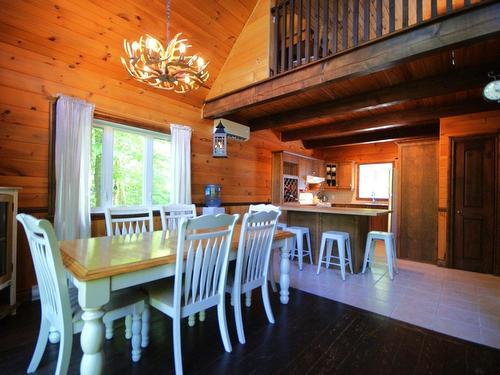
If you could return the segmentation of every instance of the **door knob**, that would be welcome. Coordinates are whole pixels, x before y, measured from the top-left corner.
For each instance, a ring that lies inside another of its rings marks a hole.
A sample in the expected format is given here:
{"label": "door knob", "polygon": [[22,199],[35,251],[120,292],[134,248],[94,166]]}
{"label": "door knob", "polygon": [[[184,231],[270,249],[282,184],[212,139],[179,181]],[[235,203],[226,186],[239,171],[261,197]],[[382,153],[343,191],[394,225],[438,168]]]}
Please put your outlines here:
{"label": "door knob", "polygon": [[462,214],[462,210],[457,210],[456,213],[460,215]]}

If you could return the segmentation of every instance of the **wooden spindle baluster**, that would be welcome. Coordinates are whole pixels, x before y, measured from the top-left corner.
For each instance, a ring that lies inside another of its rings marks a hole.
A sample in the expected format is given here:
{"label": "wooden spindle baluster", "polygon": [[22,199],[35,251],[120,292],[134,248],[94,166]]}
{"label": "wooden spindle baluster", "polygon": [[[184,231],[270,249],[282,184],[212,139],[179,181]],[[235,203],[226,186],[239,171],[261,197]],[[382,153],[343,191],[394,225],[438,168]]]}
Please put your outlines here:
{"label": "wooden spindle baluster", "polygon": [[408,0],[403,0],[402,3],[402,27],[407,29],[409,22]]}
{"label": "wooden spindle baluster", "polygon": [[297,34],[297,49],[296,53],[297,57],[297,66],[301,66],[302,54],[302,50],[301,52],[302,44],[302,0],[298,0],[297,6],[298,12]]}
{"label": "wooden spindle baluster", "polygon": [[310,41],[311,37],[310,32],[310,21],[311,23],[310,16],[310,0],[306,0],[306,30],[305,51],[305,63],[308,63],[310,60]]}
{"label": "wooden spindle baluster", "polygon": [[343,0],[342,21],[342,49],[344,50],[348,48],[348,0]]}
{"label": "wooden spindle baluster", "polygon": [[294,0],[290,0],[290,5],[289,28],[289,32],[288,41],[289,39],[288,48],[288,69],[292,69],[293,67],[293,63],[294,41],[294,4]]}
{"label": "wooden spindle baluster", "polygon": [[352,34],[353,32],[352,39],[353,47],[355,47],[358,45],[359,31],[359,0],[353,0],[353,12],[352,10],[353,17],[353,21]]}
{"label": "wooden spindle baluster", "polygon": [[364,31],[363,42],[367,42],[370,38],[370,0],[364,0]]}
{"label": "wooden spindle baluster", "polygon": [[328,50],[328,32],[329,10],[329,5],[330,1],[328,0],[323,0],[323,20],[322,41],[322,52],[321,57],[325,57],[329,55]]}
{"label": "wooden spindle baluster", "polygon": [[431,0],[431,18],[433,18],[437,17],[437,0]]}
{"label": "wooden spindle baluster", "polygon": [[337,36],[338,30],[338,0],[333,0],[333,10],[332,31],[332,50],[333,54],[337,54],[337,44],[338,34]]}
{"label": "wooden spindle baluster", "polygon": [[280,71],[283,72],[287,70],[286,65],[286,3],[283,3],[281,7],[281,61],[281,67]]}
{"label": "wooden spindle baluster", "polygon": [[376,36],[378,37],[382,36],[382,0],[376,0]]}
{"label": "wooden spindle baluster", "polygon": [[395,31],[395,0],[389,0],[389,31],[390,33]]}
{"label": "wooden spindle baluster", "polygon": [[423,7],[422,0],[416,0],[416,20],[417,24],[422,22],[423,18]]}
{"label": "wooden spindle baluster", "polygon": [[314,0],[314,56],[315,62],[319,57],[319,41],[320,43],[319,36],[319,0]]}
{"label": "wooden spindle baluster", "polygon": [[274,51],[273,58],[273,65],[272,74],[275,75],[279,73],[278,65],[278,61],[279,39],[279,7],[278,5],[273,9],[274,29],[274,34],[273,53]]}

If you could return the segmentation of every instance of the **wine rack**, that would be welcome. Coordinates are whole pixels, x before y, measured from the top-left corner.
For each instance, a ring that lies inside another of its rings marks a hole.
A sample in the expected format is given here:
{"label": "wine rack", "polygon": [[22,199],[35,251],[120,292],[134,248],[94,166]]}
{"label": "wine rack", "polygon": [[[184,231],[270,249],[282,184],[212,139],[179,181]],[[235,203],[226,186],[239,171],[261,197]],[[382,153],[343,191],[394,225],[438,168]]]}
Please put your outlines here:
{"label": "wine rack", "polygon": [[289,176],[285,175],[284,177],[283,175],[283,202],[293,202],[297,201],[298,197],[298,176]]}

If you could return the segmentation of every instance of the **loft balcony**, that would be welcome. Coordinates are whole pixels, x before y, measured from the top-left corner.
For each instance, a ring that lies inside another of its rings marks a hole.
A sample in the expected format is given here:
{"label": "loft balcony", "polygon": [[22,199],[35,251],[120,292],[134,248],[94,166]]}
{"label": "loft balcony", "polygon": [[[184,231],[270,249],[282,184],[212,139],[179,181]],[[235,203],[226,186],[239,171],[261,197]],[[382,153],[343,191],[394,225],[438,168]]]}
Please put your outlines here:
{"label": "loft balcony", "polygon": [[400,0],[341,0],[337,1],[315,0],[281,0],[270,10],[273,20],[270,44],[270,73],[269,77],[239,89],[206,100],[203,112],[205,118],[225,117],[249,125],[252,131],[272,128],[285,141],[301,140],[306,148],[314,149],[338,145],[438,135],[439,130],[439,118],[494,109],[496,105],[486,102],[482,97],[482,89],[489,80],[488,72],[500,72],[500,5],[499,1],[427,0],[414,1]]}

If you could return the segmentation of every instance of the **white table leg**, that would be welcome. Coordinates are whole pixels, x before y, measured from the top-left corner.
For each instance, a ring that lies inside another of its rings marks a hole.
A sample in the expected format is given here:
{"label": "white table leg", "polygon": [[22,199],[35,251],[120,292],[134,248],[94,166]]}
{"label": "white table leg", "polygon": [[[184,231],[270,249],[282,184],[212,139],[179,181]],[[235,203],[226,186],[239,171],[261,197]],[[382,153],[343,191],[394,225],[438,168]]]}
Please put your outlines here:
{"label": "white table leg", "polygon": [[104,314],[102,310],[94,308],[84,308],[82,319],[84,323],[81,334],[81,346],[83,353],[80,368],[80,374],[85,375],[98,375],[103,373],[104,357],[103,347],[104,339],[104,325],[102,319]]}
{"label": "white table leg", "polygon": [[99,375],[103,373],[104,360],[105,360],[103,348],[105,328],[102,320],[104,313],[102,308],[110,299],[110,278],[105,278],[84,282],[78,282],[79,303],[83,311],[82,317],[83,325],[80,342],[83,353],[80,366],[80,374],[85,375]]}
{"label": "white table leg", "polygon": [[292,238],[283,241],[280,245],[280,281],[280,302],[283,304],[287,304],[289,301],[289,295],[290,275],[289,277],[290,269],[290,250],[292,243]]}

